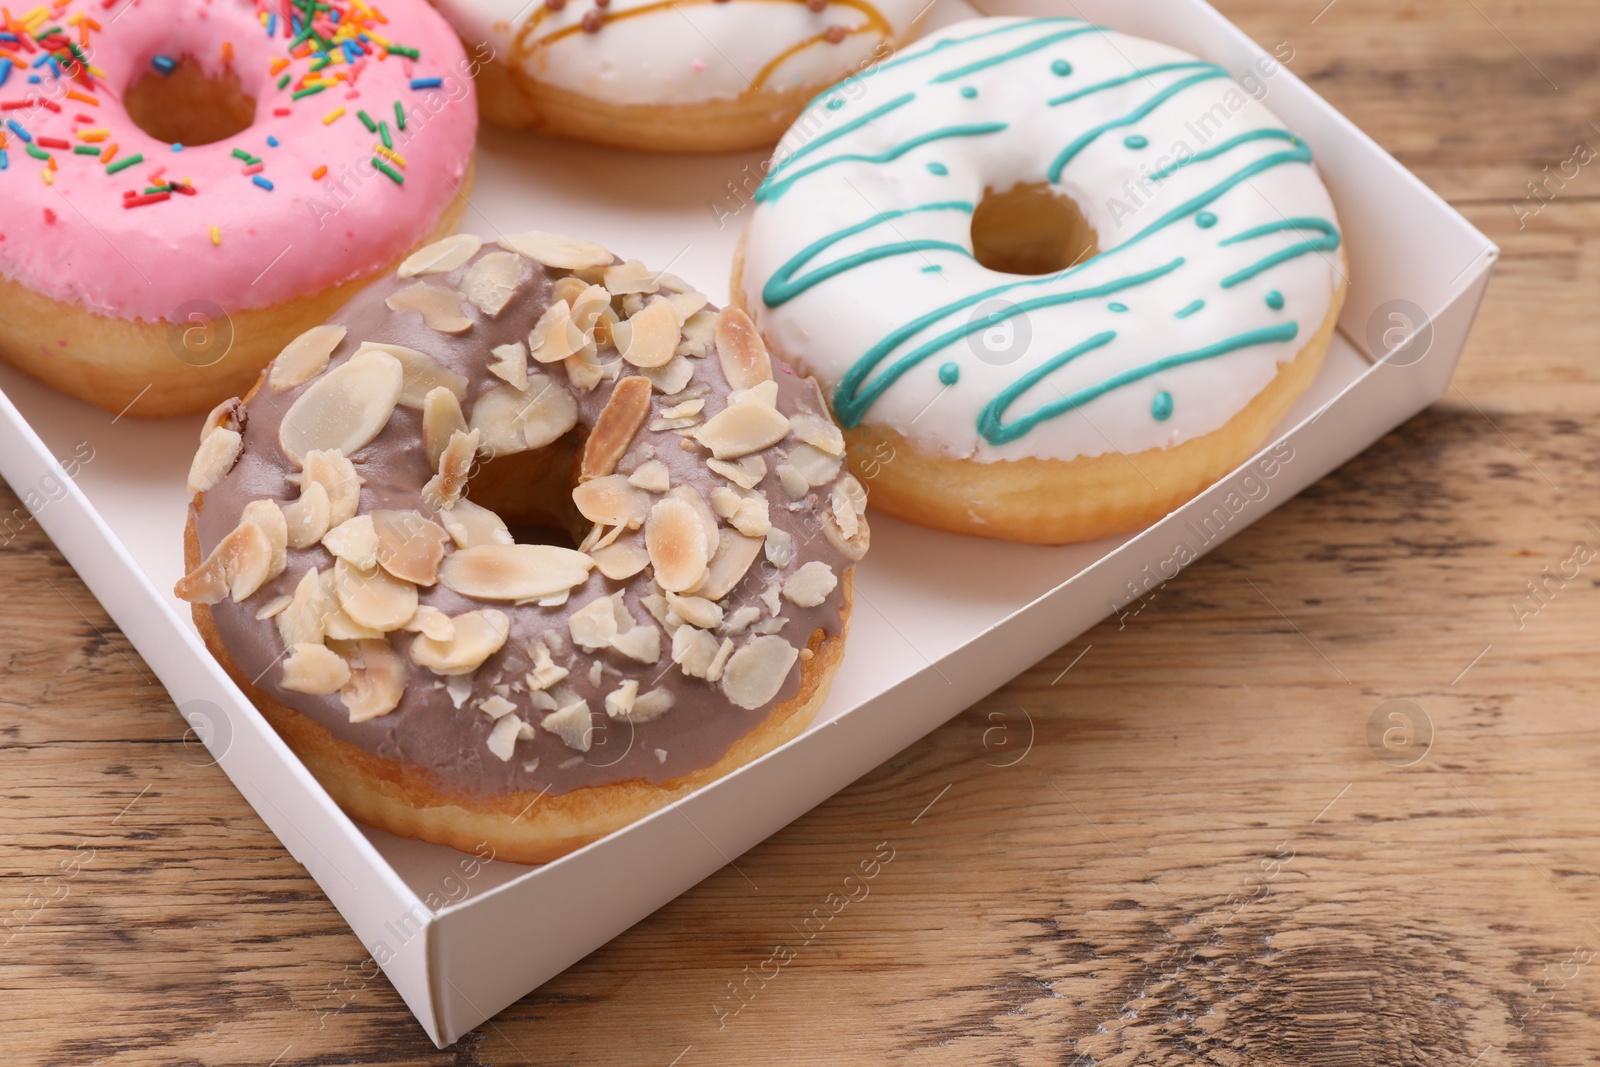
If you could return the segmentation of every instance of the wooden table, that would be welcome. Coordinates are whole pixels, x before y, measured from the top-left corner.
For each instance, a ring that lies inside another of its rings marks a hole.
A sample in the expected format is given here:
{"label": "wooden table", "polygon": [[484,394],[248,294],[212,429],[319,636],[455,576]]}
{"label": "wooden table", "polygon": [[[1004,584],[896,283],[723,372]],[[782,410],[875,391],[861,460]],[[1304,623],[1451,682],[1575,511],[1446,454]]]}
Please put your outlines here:
{"label": "wooden table", "polygon": [[[922,1064],[1579,1064],[1600,1056],[1600,736],[1593,722],[1600,688],[1600,558],[1518,613],[1527,585],[1600,538],[1600,367],[1595,358],[1600,272],[1600,160],[1539,205],[1522,184],[1600,140],[1600,1],[1338,0],[1333,4],[1229,0],[1220,6],[1260,42],[1293,47],[1291,67],[1504,247],[1500,268],[1450,397],[1184,572],[1136,616],[1102,624],[446,1051],[435,1051],[323,895],[192,742],[160,685],[43,535],[32,528],[0,554],[1,909],[0,1044],[24,1064],[702,1064],[892,1062]],[[883,848],[894,856],[870,888],[756,993],[731,994],[862,859]]]}

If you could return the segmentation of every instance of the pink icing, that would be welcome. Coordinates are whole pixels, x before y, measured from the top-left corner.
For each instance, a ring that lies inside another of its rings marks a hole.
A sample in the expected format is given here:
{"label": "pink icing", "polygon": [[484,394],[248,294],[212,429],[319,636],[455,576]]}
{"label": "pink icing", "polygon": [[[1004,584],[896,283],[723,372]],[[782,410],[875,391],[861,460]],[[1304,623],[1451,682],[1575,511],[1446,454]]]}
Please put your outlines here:
{"label": "pink icing", "polygon": [[[290,0],[56,0],[24,28],[25,15],[0,28],[0,69],[11,66],[0,89],[0,124],[7,168],[0,171],[0,274],[47,296],[109,316],[154,321],[168,318],[182,305],[201,300],[231,311],[280,305],[376,270],[425,238],[462,183],[471,157],[478,118],[469,62],[449,25],[422,0],[334,0],[332,7],[368,27],[360,59],[332,48],[333,62],[311,74],[316,54],[289,55],[295,32],[287,17],[304,11]],[[223,71],[225,42],[243,90],[256,99],[255,124],[232,138],[179,151],[136,128],[121,105],[122,94],[164,57],[197,61],[209,75]],[[87,55],[87,80],[32,65],[58,36],[29,47],[15,39],[57,27]],[[405,182],[399,185],[372,165],[381,135],[369,133],[357,110],[387,125],[401,164],[384,160]],[[174,179],[194,189],[125,208],[125,192],[137,194]],[[59,144],[118,147],[109,163]],[[308,78],[336,79],[320,92],[293,100]],[[6,122],[16,122],[56,166],[28,154],[29,143]],[[372,35],[420,53],[415,60],[382,46]],[[108,167],[138,154],[144,161],[110,174]],[[406,130],[398,129],[396,101],[407,113]],[[412,81],[437,78],[440,86],[412,88]],[[330,36],[337,31],[324,12],[320,29]],[[260,161],[259,168],[233,155],[235,148]],[[346,114],[325,124],[323,118],[341,106]],[[253,182],[251,171],[272,184],[270,191]],[[273,37],[262,20],[277,15]],[[69,89],[98,104],[65,95]]]}

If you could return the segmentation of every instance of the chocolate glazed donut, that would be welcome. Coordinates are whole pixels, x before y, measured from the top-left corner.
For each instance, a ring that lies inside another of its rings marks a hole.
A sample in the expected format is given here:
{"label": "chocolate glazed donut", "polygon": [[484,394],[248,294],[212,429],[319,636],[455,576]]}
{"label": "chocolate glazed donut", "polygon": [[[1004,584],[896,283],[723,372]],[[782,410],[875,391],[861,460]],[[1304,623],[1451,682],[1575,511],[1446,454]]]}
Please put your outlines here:
{"label": "chocolate glazed donut", "polygon": [[864,489],[842,467],[844,444],[815,383],[774,364],[742,311],[717,311],[682,281],[573,238],[532,232],[503,238],[496,249],[462,234],[422,249],[324,325],[290,343],[246,399],[225,402],[207,419],[189,479],[194,496],[186,532],[187,574],[177,585],[210,649],[346,812],[379,829],[468,850],[487,842],[502,859],[534,863],[561,856],[764,754],[808,725],[842,656],[854,565],[868,547]]}

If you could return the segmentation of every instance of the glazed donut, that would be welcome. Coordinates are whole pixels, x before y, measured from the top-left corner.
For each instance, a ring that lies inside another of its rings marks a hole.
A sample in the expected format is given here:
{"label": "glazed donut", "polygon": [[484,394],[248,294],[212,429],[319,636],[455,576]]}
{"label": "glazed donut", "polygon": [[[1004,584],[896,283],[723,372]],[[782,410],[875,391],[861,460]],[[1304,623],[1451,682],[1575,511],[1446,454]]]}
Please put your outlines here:
{"label": "glazed donut", "polygon": [[849,439],[852,464],[870,483],[874,510],[950,531],[1042,544],[1088,540],[1142,527],[1182,504],[1250,455],[1317,375],[1347,287],[1334,206],[1311,164],[1311,150],[1221,68],[1170,47],[1071,19],[989,18],[952,25],[872,72],[823,95],[781,143],[750,218],[733,284],[776,356],[820,380]]}
{"label": "glazed donut", "polygon": [[648,0],[436,0],[467,42],[493,55],[480,74],[479,88],[485,119],[504,128],[537,130],[621,147],[670,152],[717,152],[771,145],[815,94],[853,71],[865,69],[914,35],[926,0],[685,0],[669,4]]}
{"label": "glazed donut", "polygon": [[45,383],[113,411],[148,416],[200,412],[249,388],[264,364],[292,338],[333,313],[366,281],[394,267],[411,249],[455,229],[464,208],[477,122],[471,70],[445,22],[422,0],[97,0],[55,0],[21,17],[0,17],[0,355]]}
{"label": "glazed donut", "polygon": [[195,493],[185,543],[189,572],[177,585],[211,651],[350,815],[387,831],[526,863],[555,859],[762,755],[810,723],[842,654],[855,564],[868,545],[864,490],[843,465],[844,442],[815,383],[774,366],[743,311],[717,311],[682,281],[572,238],[534,232],[502,238],[497,249],[463,234],[425,248],[278,356],[248,399],[223,404],[206,420],[189,481]]}

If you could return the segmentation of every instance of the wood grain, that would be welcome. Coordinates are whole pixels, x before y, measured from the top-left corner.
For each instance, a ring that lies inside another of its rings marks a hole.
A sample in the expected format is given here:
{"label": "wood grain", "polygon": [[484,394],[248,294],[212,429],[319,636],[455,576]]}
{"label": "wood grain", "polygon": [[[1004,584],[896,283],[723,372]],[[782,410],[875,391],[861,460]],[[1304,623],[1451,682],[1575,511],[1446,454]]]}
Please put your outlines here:
{"label": "wood grain", "polygon": [[[1220,6],[1260,42],[1292,41],[1295,70],[1502,244],[1505,254],[1451,396],[1167,584],[1139,611],[1089,632],[451,1048],[435,1051],[330,905],[193,741],[149,671],[36,527],[0,549],[0,942],[4,1047],[24,1064],[828,1064],[877,1060],[910,1064],[1576,1064],[1600,1056],[1600,739],[1593,721],[1600,682],[1600,563],[1587,564],[1534,614],[1512,609],[1526,584],[1600,536],[1600,366],[1593,357],[1600,270],[1600,165],[1587,168],[1531,219],[1517,219],[1524,183],[1600,132],[1600,2],[1451,0],[1285,4],[1232,0]],[[1369,724],[1395,699],[1431,724],[1431,746],[1399,754],[1369,743]],[[845,905],[811,936],[805,923],[863,860],[889,855],[864,898]]]}

